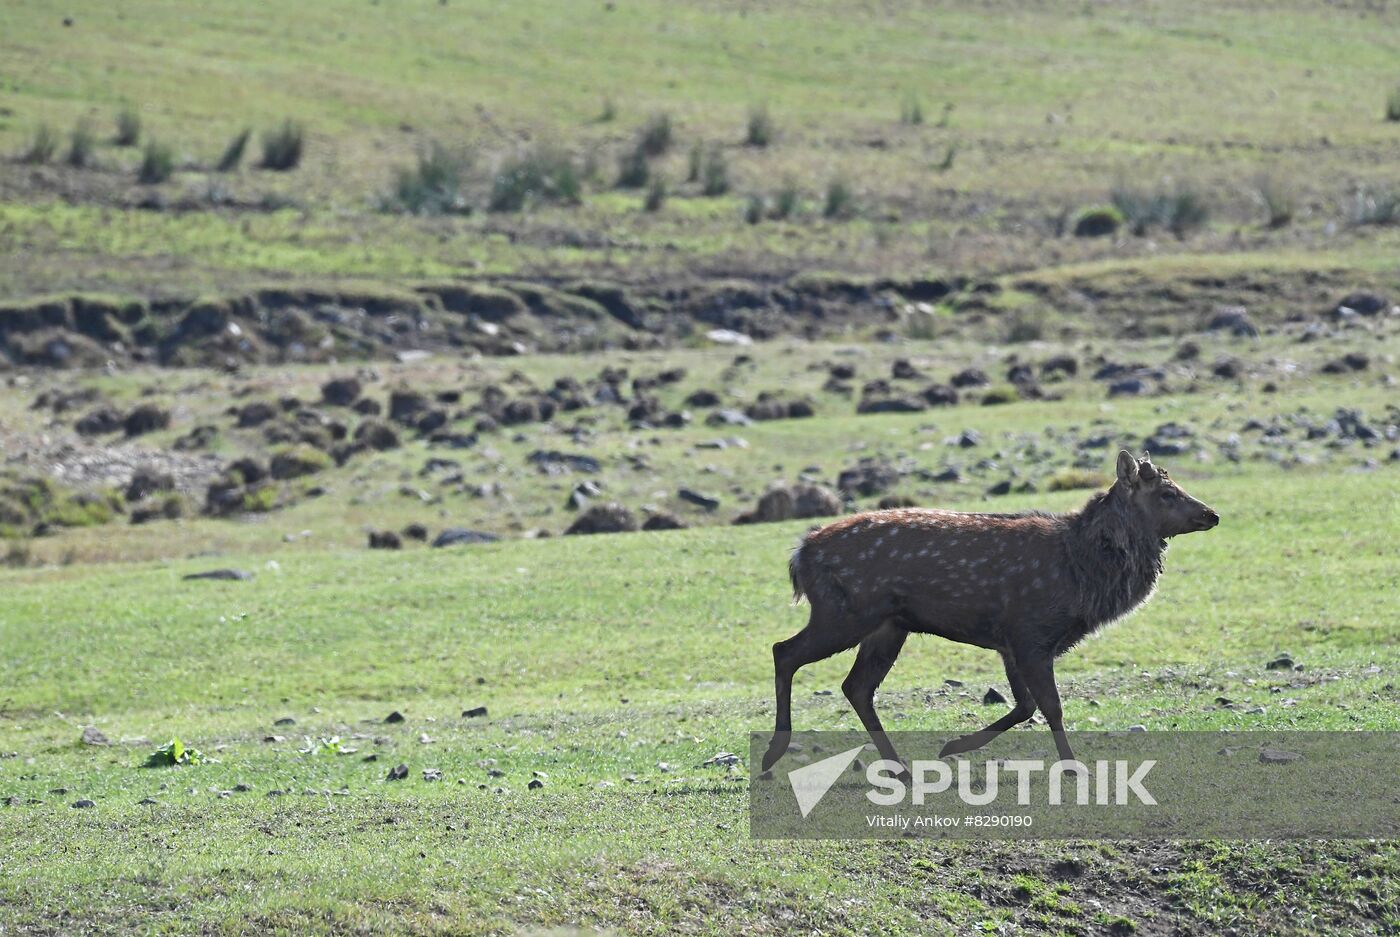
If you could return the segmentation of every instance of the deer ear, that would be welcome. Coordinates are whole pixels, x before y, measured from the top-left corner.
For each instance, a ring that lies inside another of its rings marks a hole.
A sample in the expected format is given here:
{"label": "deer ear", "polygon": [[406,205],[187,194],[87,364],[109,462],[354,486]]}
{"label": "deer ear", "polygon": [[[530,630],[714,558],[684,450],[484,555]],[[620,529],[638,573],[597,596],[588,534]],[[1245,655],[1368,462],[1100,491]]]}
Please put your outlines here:
{"label": "deer ear", "polygon": [[1131,453],[1126,450],[1120,450],[1117,461],[1117,476],[1119,481],[1130,486],[1138,482],[1139,466],[1137,461]]}

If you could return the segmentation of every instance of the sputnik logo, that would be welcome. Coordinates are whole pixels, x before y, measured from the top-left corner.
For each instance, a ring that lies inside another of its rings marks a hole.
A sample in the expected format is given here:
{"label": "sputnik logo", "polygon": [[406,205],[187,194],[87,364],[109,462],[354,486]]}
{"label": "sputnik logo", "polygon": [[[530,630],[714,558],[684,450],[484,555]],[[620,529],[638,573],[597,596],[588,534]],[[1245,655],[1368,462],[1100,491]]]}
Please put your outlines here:
{"label": "sputnik logo", "polygon": [[789,772],[789,779],[802,816],[805,819],[866,746],[860,746]]}

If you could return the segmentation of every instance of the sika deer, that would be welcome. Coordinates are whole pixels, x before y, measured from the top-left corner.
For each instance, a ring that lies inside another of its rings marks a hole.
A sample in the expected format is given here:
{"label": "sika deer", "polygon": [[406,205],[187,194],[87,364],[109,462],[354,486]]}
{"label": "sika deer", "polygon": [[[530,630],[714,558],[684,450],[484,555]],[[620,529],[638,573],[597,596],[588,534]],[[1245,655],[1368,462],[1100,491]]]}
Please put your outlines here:
{"label": "sika deer", "polygon": [[873,706],[874,695],[912,630],[998,651],[1016,703],[1012,711],[980,731],[947,742],[939,757],[982,747],[1005,730],[1030,719],[1038,706],[1051,728],[1061,759],[1074,758],[1063,729],[1061,702],[1054,677],[1053,660],[1100,627],[1132,611],[1149,597],[1161,572],[1168,537],[1215,528],[1220,518],[1211,508],[1186,494],[1162,469],[1121,450],[1115,483],[1072,514],[981,514],[922,509],[883,510],[846,517],[807,535],[791,556],[790,573],[796,600],[806,595],[812,607],[809,622],[800,633],[774,645],[777,729],[762,764],[767,771],[789,748],[791,681],[798,668],[859,645],[855,663],[842,685],[845,694],[885,759],[899,761]]}

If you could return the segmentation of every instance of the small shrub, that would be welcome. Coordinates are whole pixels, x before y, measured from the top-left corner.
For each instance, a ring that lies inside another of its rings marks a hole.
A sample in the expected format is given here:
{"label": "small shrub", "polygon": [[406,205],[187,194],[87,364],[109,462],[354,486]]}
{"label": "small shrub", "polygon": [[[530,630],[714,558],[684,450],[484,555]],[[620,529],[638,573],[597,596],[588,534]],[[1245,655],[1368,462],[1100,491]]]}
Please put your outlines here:
{"label": "small shrub", "polygon": [[116,118],[116,131],[113,141],[115,145],[125,147],[134,146],[139,142],[142,124],[140,113],[134,107],[127,105],[118,112]]}
{"label": "small shrub", "polygon": [[801,207],[801,196],[800,191],[795,181],[789,176],[783,183],[773,198],[770,214],[775,219],[788,219],[796,215]]}
{"label": "small shrub", "polygon": [[171,148],[154,139],[148,139],[143,149],[141,163],[138,170],[138,181],[143,184],[157,184],[168,180],[174,171],[175,161],[174,154]]}
{"label": "small shrub", "polygon": [[901,124],[913,126],[923,125],[925,118],[922,103],[916,96],[911,95],[906,98],[901,106],[900,119]]}
{"label": "small shrub", "polygon": [[580,200],[582,188],[578,171],[567,154],[545,146],[537,146],[505,162],[495,176],[488,204],[489,209],[494,212],[518,211],[538,203],[576,203]]}
{"label": "small shrub", "polygon": [[416,215],[432,215],[469,212],[470,208],[463,193],[470,162],[468,155],[455,152],[434,141],[418,155],[416,165],[409,167],[400,167],[396,173],[391,202],[401,210]]}
{"label": "small shrub", "polygon": [[1119,186],[1111,194],[1111,203],[1121,213],[1135,235],[1142,236],[1153,226],[1164,227],[1180,237],[1205,224],[1209,216],[1208,204],[1205,196],[1188,186],[1179,185],[1170,190],[1159,189],[1155,191]]}
{"label": "small shrub", "polygon": [[617,111],[614,100],[610,97],[606,97],[603,102],[601,110],[597,118],[598,123],[605,123],[613,121],[617,115]]}
{"label": "small shrub", "polygon": [[631,188],[636,189],[646,186],[650,177],[650,167],[648,157],[644,146],[639,142],[636,146],[624,153],[619,161],[619,170],[616,184],[620,188]]}
{"label": "small shrub", "polygon": [[80,169],[93,167],[95,160],[95,156],[97,141],[89,126],[86,122],[80,122],[75,126],[70,135],[69,146],[65,161],[71,167]]}
{"label": "small shrub", "polygon": [[1075,237],[1095,237],[1112,236],[1124,223],[1124,216],[1115,206],[1095,206],[1081,211],[1076,217],[1071,230]]}
{"label": "small shrub", "polygon": [[643,205],[645,211],[652,213],[659,212],[663,207],[668,194],[665,178],[658,173],[653,176],[645,197]]}
{"label": "small shrub", "polygon": [[47,123],[40,123],[25,148],[19,156],[20,162],[28,164],[46,164],[54,158],[58,145],[58,136]]}
{"label": "small shrub", "polygon": [[748,146],[767,147],[773,141],[775,134],[775,127],[766,105],[758,105],[750,109],[745,141]]}
{"label": "small shrub", "polygon": [[261,168],[276,171],[290,171],[298,166],[303,156],[305,140],[305,129],[300,123],[287,119],[279,126],[264,133],[261,140],[262,152]]}
{"label": "small shrub", "polygon": [[761,195],[750,195],[747,201],[744,214],[745,221],[751,225],[756,225],[764,219],[767,209],[767,202]]}
{"label": "small shrub", "polygon": [[838,176],[830,181],[827,187],[823,212],[826,218],[836,219],[849,218],[855,214],[855,194],[844,177]]}
{"label": "small shrub", "polygon": [[651,116],[643,127],[639,135],[638,144],[641,150],[648,156],[660,156],[669,150],[673,141],[673,130],[672,119],[668,113],[663,112]]}
{"label": "small shrub", "polygon": [[1107,487],[1108,479],[1096,472],[1075,468],[1066,468],[1057,472],[1050,477],[1046,484],[1046,489],[1051,492],[1090,489],[1098,489]]}
{"label": "small shrub", "polygon": [[1400,194],[1393,192],[1369,192],[1364,189],[1358,189],[1353,198],[1348,211],[1348,219],[1353,226],[1386,225],[1400,223]]}
{"label": "small shrub", "polygon": [[1256,181],[1253,188],[1253,194],[1265,210],[1267,217],[1266,225],[1270,228],[1280,228],[1288,225],[1294,218],[1296,203],[1295,194],[1291,186],[1276,176],[1266,174],[1260,176]]}
{"label": "small shrub", "polygon": [[1020,395],[1013,386],[999,386],[991,388],[984,393],[980,401],[983,406],[991,406],[1008,404],[1016,402],[1020,399]]}
{"label": "small shrub", "polygon": [[718,147],[712,147],[705,156],[701,172],[702,192],[706,197],[716,197],[726,194],[730,188],[728,163],[723,151]]}
{"label": "small shrub", "polygon": [[1385,112],[1386,121],[1396,122],[1400,122],[1400,85],[1397,86],[1391,90],[1387,98]]}
{"label": "small shrub", "polygon": [[243,158],[247,144],[251,136],[251,128],[245,128],[232,138],[226,147],[216,165],[216,171],[224,173],[230,172],[238,168]]}
{"label": "small shrub", "polygon": [[1167,197],[1167,214],[1166,227],[1179,238],[1205,225],[1209,217],[1209,209],[1207,200],[1202,194],[1192,189],[1183,187],[1178,189]]}

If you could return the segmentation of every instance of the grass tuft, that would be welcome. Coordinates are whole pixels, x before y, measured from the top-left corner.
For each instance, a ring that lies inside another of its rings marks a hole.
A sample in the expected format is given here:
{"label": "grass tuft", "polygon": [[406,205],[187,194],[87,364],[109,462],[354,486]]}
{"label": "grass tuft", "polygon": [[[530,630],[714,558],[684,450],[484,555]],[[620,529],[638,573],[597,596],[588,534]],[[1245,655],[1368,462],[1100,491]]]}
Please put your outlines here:
{"label": "grass tuft", "polygon": [[638,146],[649,157],[661,156],[670,149],[673,143],[674,135],[672,119],[669,113],[662,112],[654,115],[646,122],[639,133]]}
{"label": "grass tuft", "polygon": [[538,145],[506,161],[496,173],[488,203],[491,212],[514,212],[541,203],[577,204],[581,199],[582,187],[579,173],[571,158],[561,151],[545,145]]}
{"label": "grass tuft", "polygon": [[1207,222],[1210,215],[1207,196],[1186,184],[1180,183],[1173,187],[1152,190],[1120,185],[1112,191],[1110,200],[1127,222],[1135,235],[1143,236],[1153,227],[1165,228],[1180,238],[1201,227]]}
{"label": "grass tuft", "polygon": [[137,174],[138,182],[145,184],[157,184],[168,180],[174,172],[175,158],[171,148],[155,139],[148,139],[143,149],[141,162]]}
{"label": "grass tuft", "polygon": [[1046,482],[1046,489],[1050,492],[1105,488],[1108,486],[1109,480],[1100,473],[1078,468],[1065,468],[1052,475]]}
{"label": "grass tuft", "polygon": [[69,140],[69,147],[65,160],[66,164],[74,168],[83,169],[90,168],[95,165],[95,160],[97,141],[89,125],[85,122],[79,122],[71,132]]}
{"label": "grass tuft", "polygon": [[1390,225],[1400,223],[1400,193],[1390,191],[1372,192],[1362,188],[1357,190],[1348,208],[1348,221],[1354,226]]}
{"label": "grass tuft", "polygon": [[773,198],[770,213],[771,218],[782,220],[791,218],[797,215],[801,208],[801,193],[795,180],[791,177],[786,177]]}
{"label": "grass tuft", "polygon": [[140,140],[142,125],[141,117],[139,111],[132,106],[128,104],[119,111],[116,116],[116,130],[113,142],[115,146],[126,147],[135,146]]}
{"label": "grass tuft", "polygon": [[762,195],[754,194],[747,199],[744,214],[745,222],[754,226],[764,220],[768,208],[767,201]]}
{"label": "grass tuft", "polygon": [[1392,122],[1400,122],[1400,84],[1392,89],[1387,97],[1386,103],[1385,114],[1386,120]]}
{"label": "grass tuft", "polygon": [[607,97],[603,101],[601,109],[596,121],[599,123],[607,123],[616,119],[617,115],[617,109],[614,101],[611,97]]}
{"label": "grass tuft", "polygon": [[231,172],[238,168],[242,160],[252,133],[250,128],[245,128],[232,138],[220,157],[216,165],[216,171],[224,173]]}
{"label": "grass tuft", "polygon": [[728,162],[723,150],[716,146],[710,149],[705,155],[700,174],[702,186],[702,194],[708,197],[716,197],[726,194],[730,189],[730,182]]}
{"label": "grass tuft", "polygon": [[618,174],[616,184],[618,188],[640,189],[646,186],[650,177],[650,168],[648,156],[645,148],[639,140],[637,145],[627,151],[620,157]]}
{"label": "grass tuft", "polygon": [[468,154],[455,151],[435,141],[418,154],[416,164],[411,167],[401,167],[397,170],[389,205],[407,213],[417,215],[438,215],[471,212],[463,190],[472,161]]}
{"label": "grass tuft", "polygon": [[1294,190],[1286,181],[1272,174],[1260,174],[1253,186],[1253,195],[1265,210],[1267,227],[1274,229],[1284,227],[1291,223],[1294,217],[1296,208],[1296,198]]}
{"label": "grass tuft", "polygon": [[642,206],[646,212],[652,213],[659,212],[663,207],[668,195],[667,185],[663,176],[658,173],[653,175]]}
{"label": "grass tuft", "polygon": [[772,143],[775,137],[775,125],[766,105],[759,104],[751,108],[749,113],[745,141],[747,145],[757,147],[767,147]]}
{"label": "grass tuft", "polygon": [[51,126],[46,123],[40,123],[19,157],[21,163],[36,165],[50,163],[57,152],[58,138]]}
{"label": "grass tuft", "polygon": [[901,123],[910,126],[922,125],[925,121],[925,117],[922,103],[915,95],[908,95],[901,105],[900,118]]}
{"label": "grass tuft", "polygon": [[846,219],[854,216],[857,210],[855,193],[843,176],[836,176],[828,183],[823,210],[824,217],[831,219]]}
{"label": "grass tuft", "polygon": [[274,171],[290,171],[299,165],[303,156],[305,143],[305,129],[299,122],[287,119],[279,126],[264,133],[261,140],[262,152],[261,168]]}

